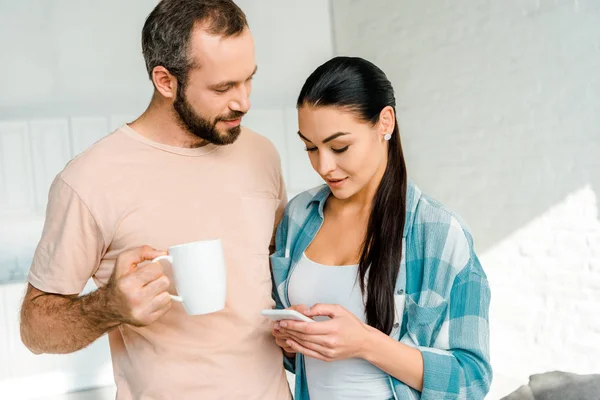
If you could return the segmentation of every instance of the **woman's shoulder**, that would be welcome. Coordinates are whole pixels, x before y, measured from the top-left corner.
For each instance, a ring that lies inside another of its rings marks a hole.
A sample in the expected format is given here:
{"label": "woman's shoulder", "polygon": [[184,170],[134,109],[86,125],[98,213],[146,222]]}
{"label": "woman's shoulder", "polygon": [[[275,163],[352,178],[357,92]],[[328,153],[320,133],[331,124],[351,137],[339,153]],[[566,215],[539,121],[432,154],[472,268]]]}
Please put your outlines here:
{"label": "woman's shoulder", "polygon": [[410,277],[414,287],[420,286],[420,297],[424,292],[429,294],[422,299],[423,304],[428,303],[427,297],[448,299],[452,288],[456,285],[467,281],[487,286],[487,277],[476,254],[470,229],[464,220],[456,213],[435,199],[421,192],[414,207],[414,215],[411,228],[406,238],[407,242],[407,257],[411,259],[410,267],[407,266],[407,281]]}
{"label": "woman's shoulder", "polygon": [[286,217],[294,217],[294,219],[299,219],[306,218],[310,212],[311,208],[310,206],[314,204],[318,205],[319,204],[326,199],[330,192],[327,185],[324,184],[302,192],[301,192],[293,197],[286,206],[285,213]]}
{"label": "woman's shoulder", "polygon": [[473,239],[469,226],[458,214],[437,200],[425,194],[421,193],[415,208],[411,231],[407,239],[420,243],[423,248],[423,254],[427,254],[431,257],[437,257],[441,262],[457,272],[466,267],[480,269],[470,263],[475,255]]}
{"label": "woman's shoulder", "polygon": [[424,193],[421,193],[415,211],[415,223],[430,227],[441,224],[449,225],[461,230],[470,236],[470,228],[464,219],[457,213],[434,198]]}

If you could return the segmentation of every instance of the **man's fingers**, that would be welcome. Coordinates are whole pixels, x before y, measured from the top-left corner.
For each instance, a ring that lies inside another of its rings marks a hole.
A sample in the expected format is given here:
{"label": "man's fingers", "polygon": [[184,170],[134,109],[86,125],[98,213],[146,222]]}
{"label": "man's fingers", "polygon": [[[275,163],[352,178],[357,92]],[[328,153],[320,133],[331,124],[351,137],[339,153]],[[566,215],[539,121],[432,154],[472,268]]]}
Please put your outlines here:
{"label": "man's fingers", "polygon": [[172,300],[168,292],[163,292],[153,297],[152,302],[151,309],[155,312],[163,310],[166,308],[170,308]]}
{"label": "man's fingers", "polygon": [[166,306],[150,314],[150,317],[152,320],[154,322],[164,316],[170,308],[170,306]]}
{"label": "man's fingers", "polygon": [[167,255],[167,252],[163,250],[158,250],[149,246],[142,246],[134,249],[136,257],[136,263],[138,264],[144,261],[149,261],[153,260],[157,257],[163,256]]}
{"label": "man's fingers", "polygon": [[136,276],[140,281],[143,285],[147,285],[152,282],[164,276],[163,267],[158,263],[151,263],[141,267],[135,271]]}
{"label": "man's fingers", "polygon": [[127,261],[128,264],[138,264],[144,261],[148,261],[152,260],[157,257],[168,254],[167,252],[158,250],[153,248],[149,246],[140,246],[127,251],[121,254],[119,257],[123,257],[122,259]]}
{"label": "man's fingers", "polygon": [[163,292],[167,292],[170,286],[170,281],[168,277],[162,274],[162,271],[161,274],[157,279],[151,281],[144,286],[142,290],[143,290],[144,294],[148,296],[153,297]]}
{"label": "man's fingers", "polygon": [[123,275],[135,268],[140,262],[151,260],[162,255],[167,255],[166,251],[157,250],[149,246],[142,246],[120,253],[116,261],[115,268],[115,272],[120,275]]}

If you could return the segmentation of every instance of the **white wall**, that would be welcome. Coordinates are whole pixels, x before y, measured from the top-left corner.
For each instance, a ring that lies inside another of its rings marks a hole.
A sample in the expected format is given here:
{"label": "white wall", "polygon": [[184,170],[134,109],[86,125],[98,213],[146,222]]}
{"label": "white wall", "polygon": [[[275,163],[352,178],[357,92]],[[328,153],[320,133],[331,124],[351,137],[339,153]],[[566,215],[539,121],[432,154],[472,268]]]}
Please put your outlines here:
{"label": "white wall", "polygon": [[471,226],[492,287],[491,327],[492,357],[495,379],[489,399],[497,399],[527,382],[529,375],[554,369],[582,373],[600,372],[600,344],[600,219],[598,213],[600,194],[600,20],[600,2],[593,0],[533,0],[445,1],[389,0],[365,1],[333,0],[335,48],[338,54],[363,56],[383,68],[395,85],[402,138],[410,176],[426,191],[461,214]]}
{"label": "white wall", "polygon": [[[140,45],[143,22],[158,0],[108,0],[104,2],[64,0],[30,0],[23,2],[0,0],[0,46],[3,50],[0,74],[6,78],[0,94],[0,118],[20,118],[110,114],[126,112],[136,114],[142,112],[149,99],[152,88],[146,74]],[[258,71],[252,101],[255,108],[270,108],[294,105],[302,83],[314,67],[331,56],[332,47],[329,2],[321,0],[240,0],[236,3],[245,11],[256,41]]]}
{"label": "white wall", "polygon": [[[141,26],[157,0],[110,0],[99,2],[72,0],[32,0],[25,2],[0,0],[0,76],[4,77],[0,95],[0,398],[25,398],[36,395],[45,397],[65,391],[110,383],[112,378],[106,338],[78,353],[67,356],[34,356],[19,342],[18,313],[25,286],[24,281],[42,228],[48,188],[51,181],[69,159],[113,129],[142,112],[150,99],[151,85],[147,78],[140,47]],[[255,79],[252,100],[253,108],[245,120],[246,125],[271,139],[280,152],[289,193],[293,194],[319,183],[319,179],[312,171],[296,134],[297,128],[295,99],[303,82],[313,69],[332,55],[331,21],[329,2],[318,0],[241,0],[237,2],[246,13],[255,38],[259,71]]]}
{"label": "white wall", "polygon": [[[401,0],[333,0],[335,30],[332,44],[329,2],[322,0],[241,0],[256,40],[259,71],[246,124],[269,137],[281,152],[288,186],[292,194],[318,183],[296,138],[295,98],[304,80],[316,66],[331,56],[334,43],[338,53],[365,56],[386,70],[397,90],[399,117],[410,174],[423,189],[458,211],[470,224],[492,286],[492,354],[496,377],[490,399],[498,398],[526,382],[528,374],[554,369],[598,373],[600,330],[597,317],[600,304],[600,112],[600,3],[594,0],[552,0],[433,2]],[[105,340],[74,356],[32,356],[19,343],[17,313],[24,287],[22,282],[41,229],[47,185],[68,159],[115,126],[142,112],[151,94],[139,46],[140,27],[156,0],[103,1],[35,0],[24,2],[0,0],[0,75],[5,77],[0,94],[0,281],[18,281],[0,287],[0,397],[15,391],[44,394],[109,382],[111,378]]]}

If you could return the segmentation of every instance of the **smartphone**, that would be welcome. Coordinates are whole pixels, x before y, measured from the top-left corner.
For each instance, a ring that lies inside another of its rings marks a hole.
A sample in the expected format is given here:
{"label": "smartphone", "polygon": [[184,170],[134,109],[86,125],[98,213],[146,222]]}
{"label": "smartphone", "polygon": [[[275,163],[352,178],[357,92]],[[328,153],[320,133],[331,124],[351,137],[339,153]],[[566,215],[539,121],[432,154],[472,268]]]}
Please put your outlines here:
{"label": "smartphone", "polygon": [[259,312],[264,316],[274,321],[287,320],[291,320],[307,322],[315,322],[314,320],[294,310],[288,309],[266,309]]}

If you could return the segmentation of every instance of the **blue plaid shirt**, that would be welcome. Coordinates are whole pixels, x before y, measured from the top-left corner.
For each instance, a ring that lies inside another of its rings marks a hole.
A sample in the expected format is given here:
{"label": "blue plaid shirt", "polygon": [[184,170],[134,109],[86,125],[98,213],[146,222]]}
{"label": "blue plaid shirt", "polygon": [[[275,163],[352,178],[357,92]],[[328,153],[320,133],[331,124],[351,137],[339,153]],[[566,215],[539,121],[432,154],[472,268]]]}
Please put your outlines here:
{"label": "blue plaid shirt", "polygon": [[[424,362],[424,380],[421,394],[389,375],[389,380],[395,399],[421,399],[426,400],[462,399],[475,400],[484,398],[490,387],[492,376],[489,354],[489,328],[488,319],[490,292],[486,276],[474,251],[471,235],[459,218],[445,209],[441,204],[423,194],[410,180],[407,189],[406,219],[402,244],[403,250],[399,275],[395,287],[395,324],[390,336],[421,351]],[[291,306],[288,295],[289,278],[305,250],[316,235],[323,222],[323,209],[331,190],[326,185],[301,193],[289,202],[276,234],[276,251],[271,257],[274,286],[273,295],[277,309]],[[286,368],[296,374],[295,400],[308,400],[309,396],[304,367],[304,355],[296,354],[295,363],[285,360]]]}

